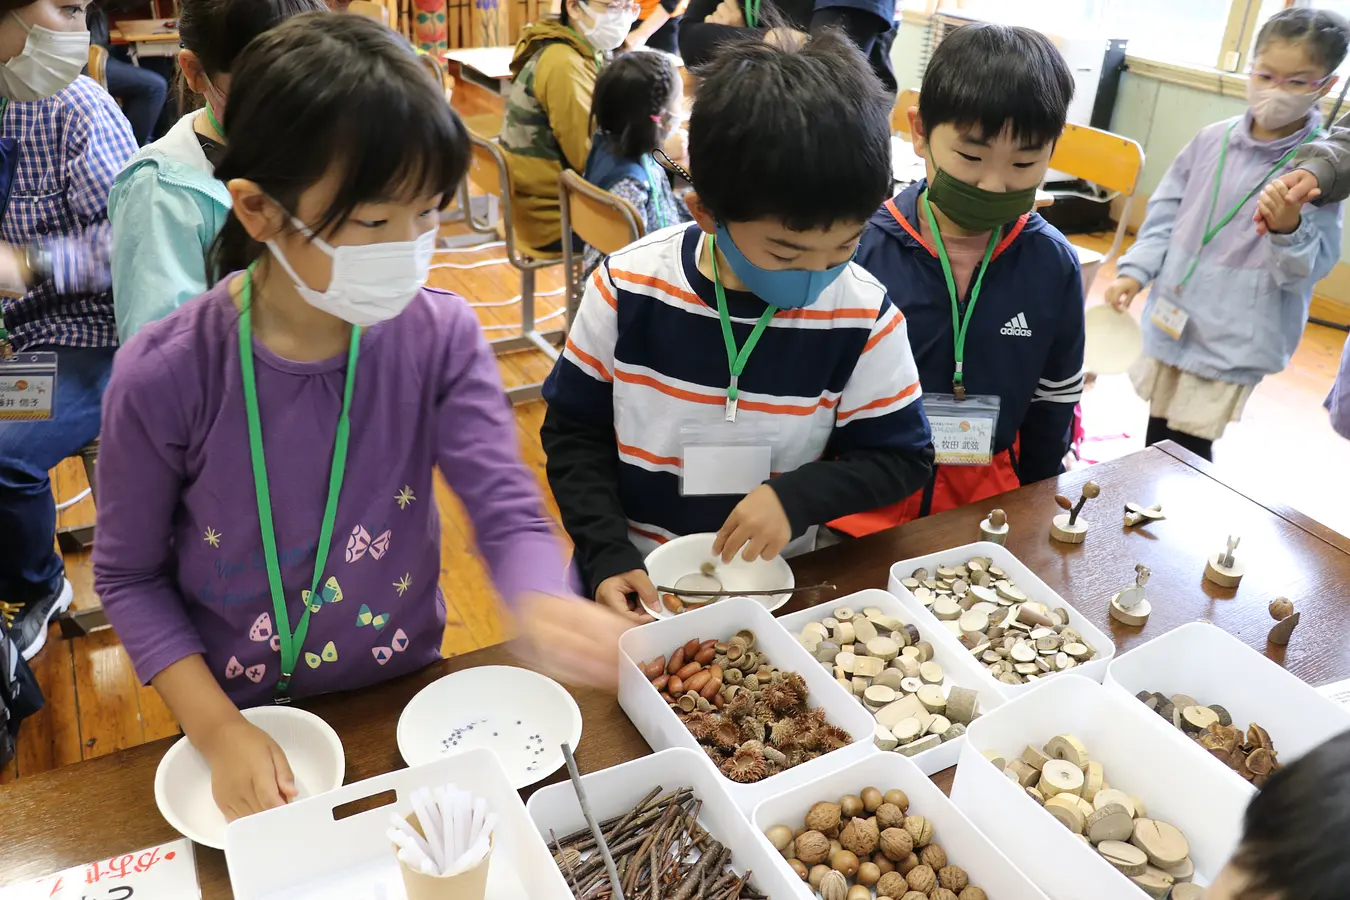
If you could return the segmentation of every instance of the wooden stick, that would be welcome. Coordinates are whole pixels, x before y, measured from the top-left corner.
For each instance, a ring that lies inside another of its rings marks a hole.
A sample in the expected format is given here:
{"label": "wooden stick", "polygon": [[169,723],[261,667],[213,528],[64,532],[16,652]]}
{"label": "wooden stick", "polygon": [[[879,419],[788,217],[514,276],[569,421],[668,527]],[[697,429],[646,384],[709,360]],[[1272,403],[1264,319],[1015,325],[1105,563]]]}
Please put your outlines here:
{"label": "wooden stick", "polygon": [[819,583],[819,584],[771,590],[736,591],[732,590],[704,591],[685,590],[659,585],[655,588],[658,593],[669,593],[681,597],[700,597],[713,598],[775,596],[786,594],[824,590],[834,590],[836,586],[830,583]]}
{"label": "wooden stick", "polygon": [[569,744],[565,742],[562,747],[569,775],[584,816],[591,830],[603,859],[616,900],[625,900],[615,865],[608,846],[589,806],[575,759]]}

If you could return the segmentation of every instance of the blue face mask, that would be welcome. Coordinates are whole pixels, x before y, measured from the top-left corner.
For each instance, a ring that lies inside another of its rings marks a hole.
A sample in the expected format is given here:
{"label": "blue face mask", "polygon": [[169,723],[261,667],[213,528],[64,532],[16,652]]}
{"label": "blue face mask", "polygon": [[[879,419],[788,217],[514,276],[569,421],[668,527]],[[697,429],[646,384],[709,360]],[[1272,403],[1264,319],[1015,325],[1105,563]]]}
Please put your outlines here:
{"label": "blue face mask", "polygon": [[820,271],[796,269],[766,270],[752,263],[740,252],[725,226],[719,222],[716,227],[716,245],[726,258],[737,278],[753,293],[769,305],[782,309],[799,309],[813,304],[824,290],[847,268],[848,262]]}

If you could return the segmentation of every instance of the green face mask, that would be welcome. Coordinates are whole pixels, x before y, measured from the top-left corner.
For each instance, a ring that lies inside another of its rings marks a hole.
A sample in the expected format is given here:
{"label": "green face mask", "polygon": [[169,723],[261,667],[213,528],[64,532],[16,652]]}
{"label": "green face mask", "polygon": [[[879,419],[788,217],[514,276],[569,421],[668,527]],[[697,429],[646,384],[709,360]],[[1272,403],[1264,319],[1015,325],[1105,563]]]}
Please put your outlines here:
{"label": "green face mask", "polygon": [[961,228],[978,233],[986,232],[1015,220],[1033,209],[1037,191],[1035,187],[1013,192],[992,192],[958,180],[936,166],[936,176],[928,187],[928,200]]}

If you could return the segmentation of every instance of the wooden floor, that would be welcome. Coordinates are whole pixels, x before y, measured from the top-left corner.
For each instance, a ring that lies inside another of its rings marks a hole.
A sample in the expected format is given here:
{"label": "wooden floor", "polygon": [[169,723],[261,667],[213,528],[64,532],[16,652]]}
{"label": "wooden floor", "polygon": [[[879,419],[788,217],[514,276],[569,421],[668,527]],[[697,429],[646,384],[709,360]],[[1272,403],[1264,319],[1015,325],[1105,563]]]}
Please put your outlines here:
{"label": "wooden floor", "polygon": [[[1327,491],[1350,467],[1350,445],[1331,432],[1320,404],[1333,379],[1345,333],[1310,324],[1290,369],[1262,383],[1249,404],[1246,421],[1233,428],[1215,450],[1219,466],[1243,470],[1255,483],[1276,486],[1284,501],[1344,533],[1350,533],[1350,511],[1343,502],[1344,491]],[[47,708],[23,724],[17,760],[0,773],[0,783],[177,733],[173,718],[152,689],[139,687],[125,653],[111,631],[72,641],[62,640],[53,626],[46,649],[34,660],[34,670],[47,698]],[[473,549],[472,532],[460,506],[442,482],[437,483],[443,526],[441,584],[447,598],[447,624],[443,646],[447,656],[498,643],[509,635],[497,612],[496,597]],[[1141,447],[1146,411],[1121,375],[1100,379],[1084,399],[1084,415],[1090,436],[1109,439],[1089,442],[1085,454],[1100,461]],[[473,269],[435,269],[431,284],[459,292],[477,303],[498,303],[519,294],[519,275],[507,264]],[[544,406],[537,402],[515,408],[523,458],[535,471],[546,492],[544,457],[538,436]],[[507,387],[541,381],[551,366],[542,353],[525,352],[499,358],[502,376]],[[94,602],[89,555],[80,553],[65,560],[78,605]],[[57,500],[76,496],[86,485],[79,463],[69,459],[53,474]],[[504,256],[500,249],[437,254],[436,263],[464,264]],[[486,328],[509,324],[518,314],[518,305],[480,308],[480,317]],[[1270,458],[1277,439],[1282,447],[1298,446],[1304,464],[1272,466]],[[62,525],[92,522],[93,504],[86,500],[61,513]],[[466,92],[457,92],[457,104],[467,115],[491,110]],[[558,269],[540,272],[538,291],[549,292],[562,287]],[[561,294],[540,298],[541,317],[560,308]],[[1106,236],[1085,236],[1075,241],[1105,250]],[[511,335],[510,327],[488,331],[490,339]],[[1098,290],[1111,279],[1109,270],[1096,280]],[[557,511],[550,494],[548,507],[556,522]]]}

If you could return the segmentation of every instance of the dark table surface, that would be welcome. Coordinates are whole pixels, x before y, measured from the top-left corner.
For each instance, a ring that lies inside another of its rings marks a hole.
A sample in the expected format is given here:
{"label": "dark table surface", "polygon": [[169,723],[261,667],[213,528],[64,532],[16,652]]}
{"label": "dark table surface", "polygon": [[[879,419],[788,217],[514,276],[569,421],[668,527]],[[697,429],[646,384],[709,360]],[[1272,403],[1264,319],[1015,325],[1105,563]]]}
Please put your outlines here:
{"label": "dark table surface", "polygon": [[[1350,539],[1220,476],[1214,467],[1170,443],[1005,494],[973,507],[959,509],[794,560],[797,583],[833,582],[837,597],[866,588],[885,588],[891,564],[979,540],[978,523],[995,505],[1006,510],[1012,527],[1006,546],[1077,609],[1111,635],[1121,653],[1188,621],[1210,621],[1315,685],[1350,676]],[[17,781],[0,790],[0,884],[9,884],[177,838],[156,808],[153,789],[156,767],[173,740],[163,740]],[[416,674],[353,693],[316,698],[299,704],[329,721],[341,738],[347,757],[346,782],[351,783],[403,767],[395,739],[397,716],[418,690],[445,674],[478,665],[519,664],[505,644],[442,661]],[[575,689],[586,732],[576,757],[582,772],[595,771],[651,752],[612,696]],[[1047,538],[1057,491],[1077,498],[1080,485],[1090,477],[1101,485],[1101,494],[1082,513],[1093,525],[1084,545],[1063,545]],[[1143,628],[1122,627],[1107,616],[1109,597],[1133,580],[1135,563],[1149,565],[1152,617]],[[1202,579],[1207,556],[1223,548],[1228,534],[1242,535],[1240,553],[1248,572],[1238,590],[1221,589]],[[1267,645],[1269,602],[1279,595],[1291,598],[1303,616],[1288,648]],[[203,900],[231,898],[223,853],[198,847],[197,858]],[[1135,530],[1122,527],[1123,505],[1162,503],[1168,519]],[[817,595],[790,603],[782,612],[830,599]],[[952,769],[933,778],[944,790],[950,787]]]}

